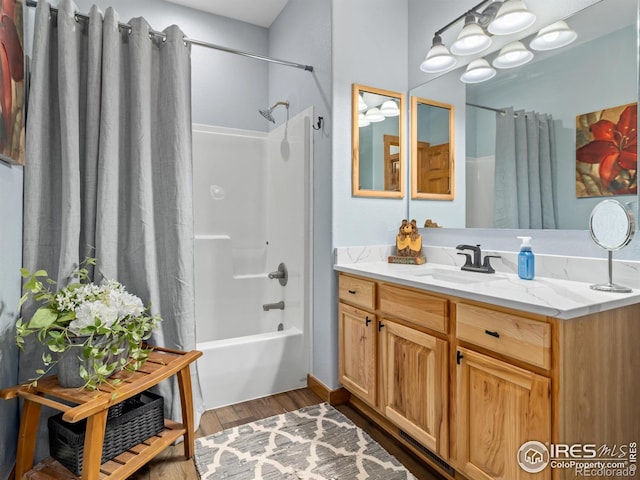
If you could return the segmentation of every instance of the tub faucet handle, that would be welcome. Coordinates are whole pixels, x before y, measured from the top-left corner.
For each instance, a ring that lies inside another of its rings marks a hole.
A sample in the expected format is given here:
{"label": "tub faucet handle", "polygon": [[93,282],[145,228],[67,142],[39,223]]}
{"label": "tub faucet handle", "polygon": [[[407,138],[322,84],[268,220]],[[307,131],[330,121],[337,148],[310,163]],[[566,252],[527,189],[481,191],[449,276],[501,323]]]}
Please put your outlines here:
{"label": "tub faucet handle", "polygon": [[280,263],[277,270],[272,272],[268,274],[268,279],[278,279],[281,286],[286,286],[288,279],[288,274],[286,266],[284,263]]}

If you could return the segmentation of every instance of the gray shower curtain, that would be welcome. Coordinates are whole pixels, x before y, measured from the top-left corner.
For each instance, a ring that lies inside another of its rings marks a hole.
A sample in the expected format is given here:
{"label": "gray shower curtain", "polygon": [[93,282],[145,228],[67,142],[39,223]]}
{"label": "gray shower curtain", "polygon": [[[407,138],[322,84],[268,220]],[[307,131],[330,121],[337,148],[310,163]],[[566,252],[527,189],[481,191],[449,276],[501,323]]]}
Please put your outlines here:
{"label": "gray shower curtain", "polygon": [[555,134],[553,128],[553,121],[550,115],[533,112],[516,111],[511,107],[496,115],[496,143],[495,168],[494,227],[505,228],[543,229],[556,228],[556,197],[554,181],[554,170],[556,162]]}
{"label": "gray shower curtain", "polygon": [[[166,29],[166,40],[149,34],[150,27],[142,17],[130,20],[131,30],[119,28],[117,14],[109,7],[104,15],[93,5],[87,20],[74,17],[76,7],[71,0],[61,0],[58,15],[51,15],[47,0],[39,0],[36,14],[26,148],[23,263],[29,270],[44,269],[62,284],[77,263],[88,254],[97,258],[96,281],[104,277],[117,279],[165,319],[153,339],[156,344],[179,350],[195,349],[194,277],[191,143],[190,50],[183,40],[184,34],[174,25]],[[180,419],[180,400],[175,381],[160,384],[168,418]],[[20,358],[20,380],[25,381],[32,376],[40,357],[32,344]],[[202,399],[197,375],[192,365],[196,427],[202,412]],[[46,456],[46,426],[43,422],[37,452],[38,457]]]}

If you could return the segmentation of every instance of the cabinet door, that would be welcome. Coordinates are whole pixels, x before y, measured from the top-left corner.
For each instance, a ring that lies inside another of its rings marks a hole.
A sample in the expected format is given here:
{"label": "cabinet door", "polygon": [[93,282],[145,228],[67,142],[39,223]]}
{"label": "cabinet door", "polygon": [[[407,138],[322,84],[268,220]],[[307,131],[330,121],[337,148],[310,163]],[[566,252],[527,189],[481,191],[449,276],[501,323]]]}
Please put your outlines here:
{"label": "cabinet door", "polygon": [[339,375],[341,384],[353,394],[375,407],[376,403],[376,392],[377,324],[375,315],[365,311],[340,303],[339,308]]}
{"label": "cabinet door", "polygon": [[503,479],[513,480],[534,478],[540,480],[552,478],[549,467],[537,474],[528,474],[517,463],[518,451],[523,443],[534,440],[544,443],[551,441],[551,418],[550,379],[523,369],[464,348],[458,348],[457,385],[455,424],[456,432],[455,455],[457,468],[465,475],[474,480]]}
{"label": "cabinet door", "polygon": [[381,331],[381,357],[383,377],[384,398],[383,411],[388,418],[416,440],[442,457],[446,459],[448,455],[448,373],[447,362],[448,342],[406,326],[384,319]]}

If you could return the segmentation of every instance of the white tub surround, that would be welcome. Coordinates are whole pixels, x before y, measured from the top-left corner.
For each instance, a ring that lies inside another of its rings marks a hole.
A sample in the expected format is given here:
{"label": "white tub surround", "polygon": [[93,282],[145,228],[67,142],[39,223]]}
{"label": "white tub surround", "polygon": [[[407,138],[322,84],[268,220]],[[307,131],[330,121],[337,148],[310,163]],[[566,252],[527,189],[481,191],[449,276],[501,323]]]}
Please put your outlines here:
{"label": "white tub surround", "polygon": [[[305,386],[310,367],[311,330],[311,197],[312,147],[311,124],[314,109],[309,108],[267,133],[193,125],[195,241],[195,297],[197,349],[203,352],[198,367],[205,406],[210,409]],[[279,263],[285,263],[289,281],[284,285],[268,274],[277,271]],[[284,302],[284,309],[265,309],[264,305]]]}
{"label": "white tub surround", "polygon": [[[383,252],[391,247],[364,247],[362,248],[336,249],[336,259],[342,260],[333,267],[337,271],[471,300],[561,319],[569,319],[639,303],[638,276],[639,264],[626,261],[624,265],[614,263],[614,282],[635,288],[632,292],[624,294],[594,291],[589,286],[594,283],[607,283],[606,261],[566,257],[536,256],[536,278],[532,280],[522,280],[515,274],[517,266],[516,253],[487,251],[482,254],[501,255],[501,259],[491,259],[496,271],[495,275],[460,271],[463,257],[458,255],[456,249],[435,247],[425,247],[428,264],[419,266],[388,264]],[[579,281],[552,277],[556,275],[571,276],[582,273],[592,281]],[[364,258],[380,260],[365,262],[358,261],[350,263],[348,258]],[[630,284],[631,274],[635,275],[634,284]],[[623,275],[617,270],[622,270],[628,274]]]}

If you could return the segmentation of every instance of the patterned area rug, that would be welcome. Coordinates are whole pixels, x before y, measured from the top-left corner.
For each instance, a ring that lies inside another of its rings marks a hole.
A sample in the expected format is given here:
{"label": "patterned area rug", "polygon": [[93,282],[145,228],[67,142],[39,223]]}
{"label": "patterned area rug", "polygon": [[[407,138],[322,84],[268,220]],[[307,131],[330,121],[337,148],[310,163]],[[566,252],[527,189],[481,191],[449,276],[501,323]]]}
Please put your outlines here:
{"label": "patterned area rug", "polygon": [[356,426],[346,417],[327,403],[323,403],[233,428],[196,440],[195,459],[198,472],[203,480],[218,479],[251,480],[257,479],[286,480],[308,479],[313,480],[394,480],[398,479],[415,480],[414,476],[365,432]]}

